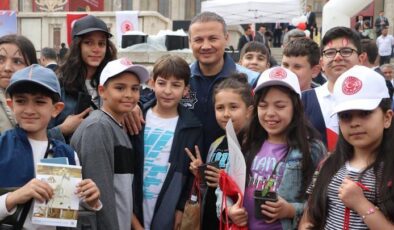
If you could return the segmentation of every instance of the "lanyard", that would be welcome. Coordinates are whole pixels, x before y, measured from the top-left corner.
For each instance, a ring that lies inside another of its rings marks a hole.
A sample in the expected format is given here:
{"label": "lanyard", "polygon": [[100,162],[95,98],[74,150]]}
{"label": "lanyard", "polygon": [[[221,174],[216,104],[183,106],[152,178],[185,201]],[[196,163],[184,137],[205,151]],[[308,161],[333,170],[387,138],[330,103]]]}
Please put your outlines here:
{"label": "lanyard", "polygon": [[[343,230],[349,230],[350,220],[350,209],[347,207],[345,207],[345,214],[344,221]],[[357,185],[365,191],[370,191],[368,187],[367,187],[361,183],[360,182],[356,182]]]}

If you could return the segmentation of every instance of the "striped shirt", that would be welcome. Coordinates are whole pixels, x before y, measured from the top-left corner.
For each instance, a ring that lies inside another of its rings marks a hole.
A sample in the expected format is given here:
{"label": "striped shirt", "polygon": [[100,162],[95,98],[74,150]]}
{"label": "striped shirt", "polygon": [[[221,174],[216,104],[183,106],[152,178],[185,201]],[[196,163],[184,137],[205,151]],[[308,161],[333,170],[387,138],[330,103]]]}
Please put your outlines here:
{"label": "striped shirt", "polygon": [[[365,196],[371,203],[377,204],[376,187],[376,180],[375,175],[373,169],[368,169],[364,174],[360,180],[359,177],[363,170],[352,168],[347,161],[346,164],[340,168],[331,180],[328,186],[327,194],[328,198],[328,213],[324,229],[329,230],[334,230],[343,229],[345,213],[345,206],[338,196],[338,192],[339,188],[343,181],[346,176],[350,177],[352,180],[361,182],[364,185],[370,190],[368,191],[363,190]],[[350,209],[350,215],[349,228],[353,230],[364,229],[368,229],[368,227],[363,221],[361,216],[356,212]],[[311,193],[313,189],[314,183],[308,189],[307,193]],[[317,176],[316,174],[313,176]]]}

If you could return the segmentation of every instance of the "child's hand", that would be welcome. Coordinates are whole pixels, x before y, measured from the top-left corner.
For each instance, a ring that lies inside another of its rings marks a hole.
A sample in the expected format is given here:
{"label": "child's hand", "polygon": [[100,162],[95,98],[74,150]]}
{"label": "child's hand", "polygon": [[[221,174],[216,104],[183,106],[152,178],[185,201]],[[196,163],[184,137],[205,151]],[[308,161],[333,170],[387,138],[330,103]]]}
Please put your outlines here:
{"label": "child's hand", "polygon": [[278,201],[274,202],[268,201],[265,202],[265,204],[261,205],[262,213],[272,219],[269,220],[265,222],[270,223],[271,223],[277,220],[285,218],[293,218],[295,215],[295,208],[285,200],[282,197],[278,196]]}
{"label": "child's hand", "polygon": [[89,114],[92,110],[91,108],[87,108],[79,114],[67,116],[63,123],[59,126],[60,130],[61,130],[62,134],[66,136],[72,134],[78,127],[82,122],[83,121],[85,116]]}
{"label": "child's hand", "polygon": [[219,180],[220,174],[221,169],[219,169],[213,166],[209,165],[207,165],[207,170],[205,172],[205,176],[207,183],[208,186],[217,188],[219,184]]}
{"label": "child's hand", "polygon": [[12,192],[7,196],[6,205],[7,210],[10,210],[19,204],[23,204],[33,198],[34,199],[42,203],[52,198],[53,194],[53,190],[49,185],[49,184],[45,182],[38,179],[34,178],[22,187]]}
{"label": "child's hand", "polygon": [[175,216],[174,227],[173,229],[176,230],[180,230],[182,221],[183,213],[182,211],[176,210]]}
{"label": "child's hand", "polygon": [[351,178],[346,177],[339,188],[338,192],[338,196],[344,204],[347,207],[353,210],[355,210],[357,206],[357,205],[362,203],[362,201],[366,199],[363,192],[361,187],[357,185],[358,184],[350,179]]}
{"label": "child's hand", "polygon": [[196,176],[197,176],[198,171],[198,167],[203,164],[201,157],[201,155],[199,149],[197,145],[195,145],[196,158],[193,154],[188,148],[185,148],[185,150],[187,154],[191,160],[190,164],[189,169],[195,177]]}
{"label": "child's hand", "polygon": [[127,132],[133,135],[138,135],[142,128],[142,124],[146,123],[145,122],[141,108],[137,105],[133,108],[133,109],[124,116],[123,124]]}
{"label": "child's hand", "polygon": [[232,222],[238,226],[246,226],[247,224],[248,218],[248,214],[245,209],[245,208],[241,206],[241,196],[242,195],[238,194],[238,198],[237,202],[233,205],[229,207],[228,206],[227,212],[228,210],[228,216],[231,220]]}
{"label": "child's hand", "polygon": [[84,202],[93,208],[97,208],[99,204],[100,191],[99,190],[95,183],[90,179],[84,179],[77,185],[77,189],[75,193],[76,194],[78,194],[78,197],[83,198]]}

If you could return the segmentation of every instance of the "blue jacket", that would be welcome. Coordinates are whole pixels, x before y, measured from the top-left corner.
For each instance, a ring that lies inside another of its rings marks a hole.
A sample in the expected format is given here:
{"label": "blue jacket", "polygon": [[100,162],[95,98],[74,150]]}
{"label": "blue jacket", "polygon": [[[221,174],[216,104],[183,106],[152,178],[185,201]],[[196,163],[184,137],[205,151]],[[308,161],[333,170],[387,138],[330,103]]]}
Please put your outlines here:
{"label": "blue jacket", "polygon": [[320,133],[323,142],[327,147],[327,140],[326,127],[324,119],[316,93],[315,89],[312,89],[302,92],[302,100],[306,117],[312,124],[315,129]]}
{"label": "blue jacket", "polygon": [[[21,187],[35,177],[34,163],[33,156],[33,152],[25,131],[18,127],[7,131],[0,136],[0,183],[0,187]],[[74,150],[69,146],[57,140],[49,140],[52,147],[50,150],[54,157],[67,157],[70,164],[75,165]]]}
{"label": "blue jacket", "polygon": [[195,115],[199,118],[203,125],[204,137],[203,148],[201,152],[204,160],[207,156],[207,152],[211,143],[224,134],[224,130],[219,127],[216,120],[212,96],[214,86],[231,74],[235,72],[240,72],[247,75],[249,84],[253,85],[259,74],[259,73],[250,70],[235,63],[229,54],[224,54],[224,66],[217,76],[209,78],[203,75],[200,69],[198,61],[194,62],[190,67],[191,69],[190,90],[189,98],[184,98],[181,103],[187,108],[193,110]]}
{"label": "blue jacket", "polygon": [[[183,210],[186,201],[190,194],[190,189],[193,181],[193,177],[189,170],[190,160],[184,149],[188,148],[193,151],[195,145],[202,146],[202,126],[199,120],[187,109],[180,105],[178,107],[179,118],[176,127],[169,159],[170,167],[156,203],[155,209],[151,224],[150,229],[172,229],[174,225],[174,219],[176,210]],[[133,185],[134,213],[143,226],[143,183],[144,161],[144,131],[141,131],[138,137],[134,142],[136,149],[136,164],[138,167],[136,170]],[[156,100],[152,100],[143,106],[144,118],[148,110],[156,104]]]}

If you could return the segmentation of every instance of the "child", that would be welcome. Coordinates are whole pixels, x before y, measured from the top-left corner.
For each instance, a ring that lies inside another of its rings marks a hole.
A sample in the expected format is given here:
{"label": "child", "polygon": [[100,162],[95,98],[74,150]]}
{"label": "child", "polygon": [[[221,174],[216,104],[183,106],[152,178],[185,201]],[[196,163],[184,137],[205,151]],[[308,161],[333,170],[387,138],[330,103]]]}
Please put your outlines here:
{"label": "child", "polygon": [[[6,90],[10,97],[7,102],[15,115],[16,120],[18,124],[16,128],[6,131],[0,138],[0,188],[15,187],[21,187],[16,190],[0,197],[0,220],[14,213],[18,204],[24,204],[33,199],[43,202],[51,198],[53,194],[53,189],[45,182],[35,179],[35,165],[40,162],[40,159],[48,157],[67,157],[71,165],[79,164],[78,158],[73,150],[68,146],[56,140],[48,139],[47,134],[47,127],[50,119],[57,115],[63,109],[64,105],[60,100],[60,86],[57,78],[53,71],[37,64],[33,64],[14,73]],[[91,179],[83,179],[76,189],[76,193],[82,198],[90,208],[96,210],[100,209],[99,194],[101,193]],[[32,209],[31,205],[29,215],[24,224],[24,229],[55,229],[55,227],[34,225],[31,223]]]}
{"label": "child", "polygon": [[243,66],[256,72],[262,73],[263,72],[270,67],[270,55],[269,51],[266,46],[262,43],[260,42],[253,41],[245,44],[240,53],[240,59],[239,63]]}
{"label": "child", "polygon": [[393,113],[391,109],[391,100],[384,79],[372,69],[362,66],[354,66],[339,77],[334,86],[333,94],[336,103],[332,115],[338,114],[339,120],[340,133],[335,152],[328,156],[321,168],[313,187],[307,190],[312,193],[300,227],[304,229],[308,226],[314,229],[394,229],[394,192],[392,183],[394,179],[394,156],[392,152],[393,129],[392,120]]}
{"label": "child", "polygon": [[[237,73],[231,76],[230,76],[218,84],[213,91],[214,105],[216,119],[220,127],[224,130],[229,119],[232,120],[235,132],[239,137],[241,144],[242,142],[242,132],[248,121],[252,110],[252,89],[247,83],[247,79],[245,75]],[[205,172],[208,188],[201,188],[204,191],[203,198],[202,224],[201,229],[219,229],[219,221],[216,209],[216,204],[217,200],[221,202],[215,193],[218,186],[219,174],[219,169],[212,166],[208,165]],[[218,161],[220,169],[227,169],[229,160],[229,151],[226,136],[222,136],[211,144],[206,161],[207,162],[214,162]],[[190,168],[196,173],[197,167],[202,163],[199,151],[195,148],[197,158],[188,150],[187,150],[189,157],[194,161],[190,163]]]}
{"label": "child", "polygon": [[283,51],[282,63],[281,66],[290,70],[296,74],[298,78],[301,90],[303,91],[319,86],[311,80],[319,74],[321,68],[319,64],[320,58],[320,49],[317,43],[312,40],[308,38],[301,38],[290,41],[284,48]]}
{"label": "child", "polygon": [[121,124],[126,113],[132,110],[139,100],[140,83],[148,80],[149,76],[148,72],[144,67],[132,64],[132,62],[126,58],[121,58],[110,62],[106,65],[101,74],[98,90],[103,102],[101,109],[93,111],[89,117],[85,119],[77,129],[71,139],[71,145],[79,152],[81,161],[84,166],[82,171],[83,175],[94,179],[101,192],[101,199],[105,208],[97,213],[97,222],[98,229],[112,229],[116,230],[120,229],[129,230],[131,226],[131,222],[133,203],[132,191],[131,193],[135,163],[133,147],[128,136],[124,130]]}
{"label": "child", "polygon": [[135,206],[134,212],[137,218],[133,224],[135,229],[157,229],[176,229],[180,227],[181,219],[184,205],[190,194],[190,187],[192,180],[190,172],[188,170],[189,160],[183,149],[202,145],[202,125],[193,113],[178,103],[187,92],[190,75],[190,68],[186,61],[179,56],[171,55],[165,55],[156,62],[153,68],[153,87],[156,98],[143,106],[144,117],[146,122],[139,139],[144,142],[140,146],[138,165],[143,165],[136,173],[134,186],[135,198],[134,196]]}
{"label": "child", "polygon": [[[302,107],[299,83],[296,75],[290,71],[281,67],[275,67],[263,72],[255,89],[254,108],[245,143],[247,170],[248,175],[245,193],[244,205],[248,215],[248,229],[295,229],[303,211],[304,203],[307,199],[304,195],[307,186],[311,180],[315,167],[325,153],[325,149],[322,143],[315,138],[315,133],[307,124]],[[254,194],[255,190],[266,190],[277,193],[277,202],[268,201],[259,207],[255,207]],[[234,223],[238,223],[239,216],[233,216],[239,208],[234,205],[229,209],[229,215]],[[260,209],[262,214],[268,218],[263,220],[255,217],[255,208]]]}

